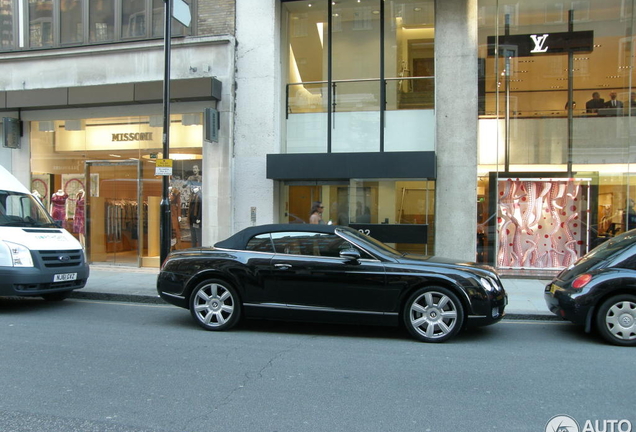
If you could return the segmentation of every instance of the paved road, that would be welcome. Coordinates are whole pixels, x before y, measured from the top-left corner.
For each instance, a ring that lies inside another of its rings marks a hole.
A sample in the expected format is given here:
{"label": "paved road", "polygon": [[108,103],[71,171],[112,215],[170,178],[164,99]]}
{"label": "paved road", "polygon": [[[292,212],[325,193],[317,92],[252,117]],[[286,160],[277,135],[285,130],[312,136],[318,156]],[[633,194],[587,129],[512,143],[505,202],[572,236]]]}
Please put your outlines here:
{"label": "paved road", "polygon": [[192,322],[188,311],[167,305],[70,300],[52,304],[36,299],[0,299],[1,371],[0,425],[3,431],[29,432],[68,431],[276,431],[280,432],[325,431],[542,431],[554,415],[569,414],[583,425],[586,420],[627,419],[636,427],[632,388],[636,378],[632,349],[609,346],[568,324],[550,321],[505,321],[493,326],[471,331],[446,344],[422,344],[414,341],[401,329],[251,321],[230,332],[217,333],[202,331]]}

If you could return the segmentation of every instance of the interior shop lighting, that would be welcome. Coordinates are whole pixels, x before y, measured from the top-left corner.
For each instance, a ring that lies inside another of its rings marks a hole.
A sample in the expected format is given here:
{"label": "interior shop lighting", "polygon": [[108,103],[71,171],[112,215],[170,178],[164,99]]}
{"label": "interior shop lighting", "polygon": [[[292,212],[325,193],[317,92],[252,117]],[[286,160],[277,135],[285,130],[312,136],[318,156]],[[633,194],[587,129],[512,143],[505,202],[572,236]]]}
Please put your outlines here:
{"label": "interior shop lighting", "polygon": [[[171,152],[170,155],[170,159],[175,160],[189,160],[202,159],[202,155],[198,154],[179,153],[175,153]],[[162,153],[154,153],[152,158],[149,153],[141,157],[144,159],[155,159],[157,158],[162,159],[163,157]]]}
{"label": "interior shop lighting", "polygon": [[153,115],[155,116],[150,116],[149,121],[149,126],[152,127],[162,127],[163,125],[163,117],[158,115]]}
{"label": "interior shop lighting", "polygon": [[183,126],[187,126],[202,125],[202,121],[201,114],[199,113],[191,113],[189,114],[184,114],[183,113],[181,122]]}
{"label": "interior shop lighting", "polygon": [[70,131],[79,131],[84,130],[83,120],[66,120],[64,126],[65,130]]}
{"label": "interior shop lighting", "polygon": [[55,122],[53,121],[40,121],[38,125],[38,128],[40,132],[54,132],[55,130]]}

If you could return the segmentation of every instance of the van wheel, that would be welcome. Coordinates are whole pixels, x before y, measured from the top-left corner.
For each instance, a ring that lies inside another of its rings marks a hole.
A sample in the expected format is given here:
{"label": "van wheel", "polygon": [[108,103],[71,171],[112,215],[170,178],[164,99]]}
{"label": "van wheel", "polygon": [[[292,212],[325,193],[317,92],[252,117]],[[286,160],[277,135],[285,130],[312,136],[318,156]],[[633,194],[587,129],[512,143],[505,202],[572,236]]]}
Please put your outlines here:
{"label": "van wheel", "polygon": [[42,298],[47,301],[62,301],[69,297],[71,293],[71,291],[62,291],[64,292],[59,292],[44,294],[41,295]]}

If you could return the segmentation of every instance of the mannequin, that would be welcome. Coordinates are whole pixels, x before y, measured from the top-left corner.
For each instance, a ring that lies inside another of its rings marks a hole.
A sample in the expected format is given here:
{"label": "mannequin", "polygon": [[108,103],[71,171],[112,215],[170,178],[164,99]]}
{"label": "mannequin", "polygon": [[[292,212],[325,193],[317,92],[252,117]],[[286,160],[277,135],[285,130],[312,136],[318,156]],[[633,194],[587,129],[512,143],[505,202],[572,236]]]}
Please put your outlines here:
{"label": "mannequin", "polygon": [[191,235],[192,247],[201,247],[201,219],[202,215],[201,200],[201,187],[195,186],[192,191],[188,212],[190,226],[191,228]]}
{"label": "mannequin", "polygon": [[84,192],[81,188],[76,195],[76,204],[73,222],[73,231],[79,235],[79,240],[83,247],[85,246],[85,239],[84,235],[85,225],[85,205]]}
{"label": "mannequin", "polygon": [[169,195],[171,218],[172,231],[174,240],[173,249],[181,249],[181,232],[180,228],[181,212],[181,194],[178,188],[174,187],[169,187]]}
{"label": "mannequin", "polygon": [[61,222],[61,227],[66,229],[66,202],[68,198],[68,194],[61,189],[60,189],[52,195],[51,200],[51,207],[50,211],[51,215],[55,221]]}

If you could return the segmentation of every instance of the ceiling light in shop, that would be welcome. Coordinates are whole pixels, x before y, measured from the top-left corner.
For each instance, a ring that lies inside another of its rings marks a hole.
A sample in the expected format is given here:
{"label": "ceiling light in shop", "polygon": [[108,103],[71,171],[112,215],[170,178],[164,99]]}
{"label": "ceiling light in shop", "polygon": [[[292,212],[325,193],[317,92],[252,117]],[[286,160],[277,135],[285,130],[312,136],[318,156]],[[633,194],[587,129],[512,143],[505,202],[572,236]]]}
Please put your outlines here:
{"label": "ceiling light in shop", "polygon": [[84,124],[83,120],[66,120],[64,126],[65,130],[70,131],[79,131],[84,130]]}
{"label": "ceiling light in shop", "polygon": [[163,116],[155,115],[154,116],[150,116],[149,121],[149,126],[152,127],[162,127],[163,125]]}
{"label": "ceiling light in shop", "polygon": [[[203,155],[198,154],[176,153],[171,153],[169,158],[173,160],[201,160]],[[153,157],[149,154],[141,156],[144,159],[152,159],[154,162],[154,159],[162,159],[164,154],[160,153],[152,153]]]}
{"label": "ceiling light in shop", "polygon": [[191,113],[189,114],[183,114],[182,117],[181,123],[185,126],[201,125],[202,123],[201,114],[199,113]]}
{"label": "ceiling light in shop", "polygon": [[54,132],[55,130],[55,125],[54,121],[40,121],[38,125],[38,130],[41,132]]}

